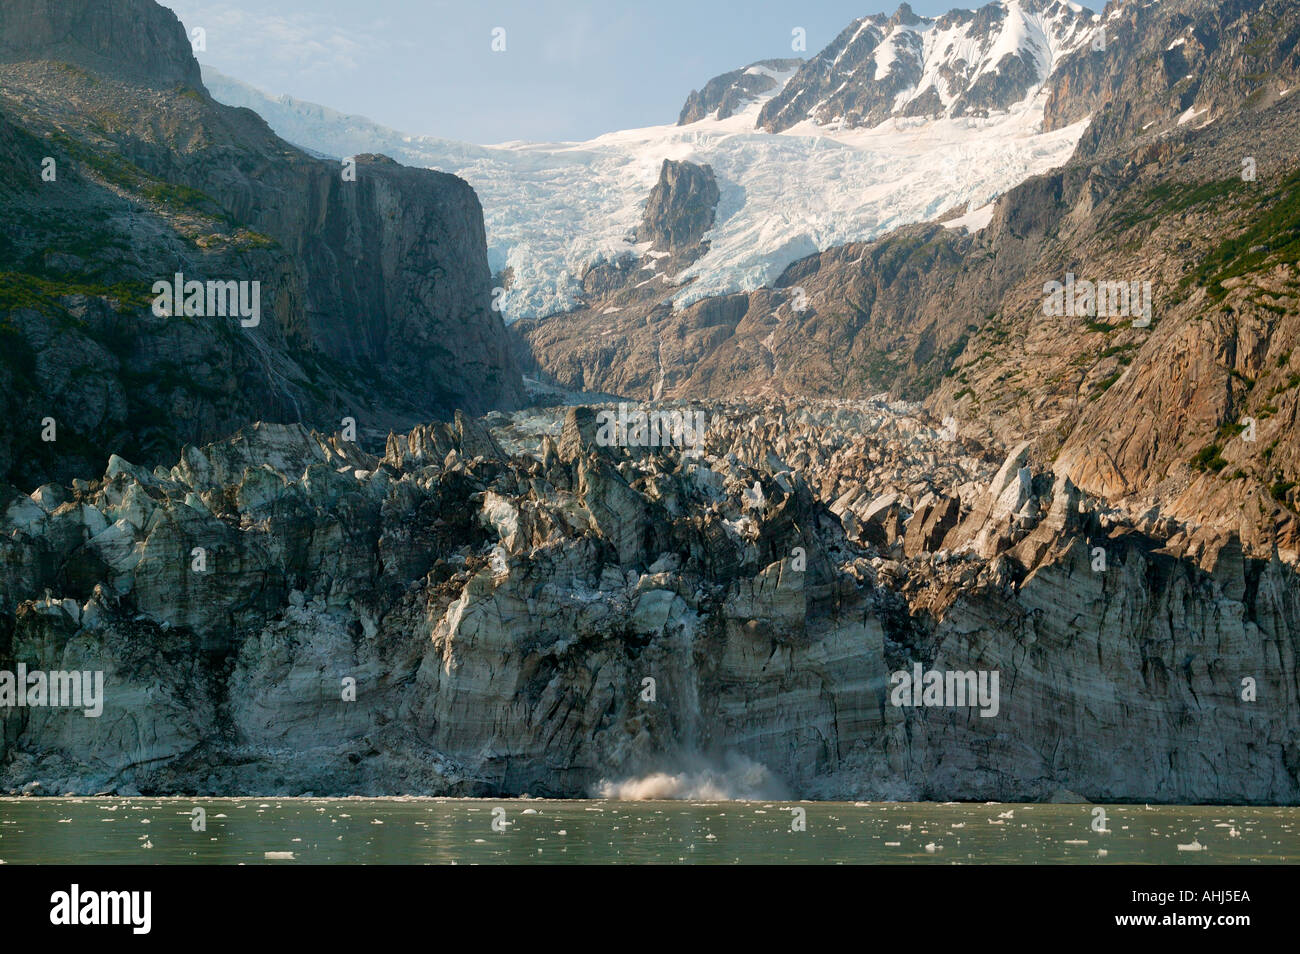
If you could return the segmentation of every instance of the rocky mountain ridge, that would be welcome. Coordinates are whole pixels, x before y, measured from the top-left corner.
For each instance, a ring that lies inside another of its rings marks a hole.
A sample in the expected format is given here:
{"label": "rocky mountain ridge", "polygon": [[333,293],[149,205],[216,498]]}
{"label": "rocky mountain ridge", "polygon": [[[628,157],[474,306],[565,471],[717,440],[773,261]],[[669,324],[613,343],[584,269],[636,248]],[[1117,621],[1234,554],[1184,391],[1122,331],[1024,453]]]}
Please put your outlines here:
{"label": "rocky mountain ridge", "polygon": [[720,120],[727,119],[768,92],[778,89],[802,63],[802,59],[772,59],[759,61],[741,69],[728,72],[713,78],[699,90],[692,90],[682,108],[677,125],[686,125],[708,117]]}
{"label": "rocky mountain ridge", "polygon": [[[340,429],[350,417],[365,440],[462,407],[477,412],[520,404],[523,390],[500,316],[493,311],[481,210],[472,189],[453,176],[402,167],[384,157],[359,155],[350,167],[309,157],[276,137],[255,114],[219,105],[205,91],[183,27],[171,12],[144,0],[111,5],[16,0],[4,6],[0,45],[0,203],[7,225],[0,242],[0,315],[7,342],[0,368],[5,405],[0,432],[0,475],[31,487],[55,475],[67,481],[120,450],[152,464],[186,441],[208,441],[254,420],[301,421]],[[242,324],[232,316],[157,314],[153,286],[180,274],[190,281],[258,283],[258,320]],[[54,442],[44,438],[44,420],[55,421]]]}
{"label": "rocky mountain ridge", "polygon": [[1240,109],[1266,107],[1300,82],[1300,34],[1295,6],[1283,0],[1235,0],[1223,4],[1197,0],[1166,0],[1160,3],[1125,2],[1108,4],[1101,27],[1105,38],[1105,50],[1081,49],[1062,60],[1049,83],[1043,124],[1049,129],[1068,125],[1086,116],[1093,117],[1088,133],[1080,143],[1080,157],[1127,150],[1132,144],[1181,122],[1202,124],[1236,114]]}
{"label": "rocky mountain ridge", "polygon": [[919,17],[904,2],[893,15],[876,14],[853,21],[830,45],[808,60],[761,111],[757,124],[770,132],[780,132],[804,121],[853,127],[876,125],[892,117],[976,117],[1007,109],[1033,95],[1049,79],[1060,60],[1087,45],[1095,33],[1097,17],[1087,9],[1059,0],[996,0],[972,11],[956,9],[938,18]]}

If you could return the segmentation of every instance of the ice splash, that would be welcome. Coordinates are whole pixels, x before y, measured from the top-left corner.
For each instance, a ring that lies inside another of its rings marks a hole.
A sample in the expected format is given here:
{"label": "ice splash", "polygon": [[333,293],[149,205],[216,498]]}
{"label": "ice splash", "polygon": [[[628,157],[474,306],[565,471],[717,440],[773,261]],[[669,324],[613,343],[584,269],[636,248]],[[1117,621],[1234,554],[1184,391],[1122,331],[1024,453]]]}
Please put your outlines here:
{"label": "ice splash", "polygon": [[728,754],[718,766],[698,756],[679,760],[686,763],[678,772],[662,771],[618,781],[601,780],[594,793],[597,797],[618,800],[688,800],[711,801],[742,800],[780,800],[788,797],[785,787],[765,766],[742,755]]}

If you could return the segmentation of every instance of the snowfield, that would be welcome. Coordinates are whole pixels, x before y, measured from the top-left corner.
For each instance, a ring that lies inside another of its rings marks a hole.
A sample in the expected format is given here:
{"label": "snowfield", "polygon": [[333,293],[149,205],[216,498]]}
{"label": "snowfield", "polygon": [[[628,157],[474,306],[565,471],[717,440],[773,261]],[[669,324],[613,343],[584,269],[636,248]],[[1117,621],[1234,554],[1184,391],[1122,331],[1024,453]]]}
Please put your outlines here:
{"label": "snowfield", "polygon": [[673,280],[683,285],[673,300],[681,306],[709,295],[751,290],[771,282],[794,260],[835,245],[871,239],[901,225],[933,219],[964,203],[967,213],[958,224],[976,227],[988,222],[989,204],[1000,194],[1029,177],[1065,163],[1088,121],[1048,133],[1041,132],[1045,93],[1040,89],[1006,113],[987,118],[891,119],[872,129],[840,129],[807,121],[778,134],[755,129],[757,113],[776,88],[728,119],[618,131],[585,142],[515,143],[481,146],[399,133],[366,120],[286,97],[273,97],[207,69],[204,82],[218,101],[254,109],[286,140],[333,158],[378,151],[404,163],[455,173],[474,186],[484,209],[490,266],[495,273],[511,268],[512,286],[501,300],[506,321],[569,310],[580,304],[580,277],[591,263],[649,249],[632,241],[648,195],[666,158],[711,165],[721,193],[708,253]]}

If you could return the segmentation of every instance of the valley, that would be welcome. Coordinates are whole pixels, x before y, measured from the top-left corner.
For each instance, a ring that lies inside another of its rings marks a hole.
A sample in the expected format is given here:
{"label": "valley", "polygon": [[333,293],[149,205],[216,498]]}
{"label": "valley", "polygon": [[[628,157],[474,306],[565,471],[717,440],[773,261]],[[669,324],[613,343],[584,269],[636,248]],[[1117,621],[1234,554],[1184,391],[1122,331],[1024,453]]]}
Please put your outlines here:
{"label": "valley", "polygon": [[478,145],[400,133],[365,119],[260,91],[200,66],[177,16],[149,0],[105,5],[8,0],[0,15],[0,672],[100,674],[94,719],[68,707],[11,706],[0,729],[0,790],[13,794],[630,798],[663,776],[757,780],[761,796],[825,800],[1292,805],[1300,801],[1300,159],[1300,12],[1283,0],[1113,2],[1097,13],[1057,0],[1006,0],[930,18],[900,9],[851,21],[825,48],[722,72],[686,96],[675,124],[615,131],[585,142]]}

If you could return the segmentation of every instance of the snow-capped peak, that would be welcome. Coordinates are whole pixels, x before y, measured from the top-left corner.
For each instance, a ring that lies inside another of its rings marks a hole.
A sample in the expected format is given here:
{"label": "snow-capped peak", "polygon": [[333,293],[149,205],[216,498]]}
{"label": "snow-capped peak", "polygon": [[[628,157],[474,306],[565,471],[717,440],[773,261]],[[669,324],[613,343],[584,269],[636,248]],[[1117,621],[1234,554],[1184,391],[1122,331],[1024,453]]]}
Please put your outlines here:
{"label": "snow-capped peak", "polygon": [[1096,28],[1090,10],[1056,0],[998,0],[976,10],[955,10],[938,18],[918,17],[905,4],[891,17],[876,15],[862,18],[849,26],[826,49],[808,61],[762,109],[758,123],[769,131],[781,131],[807,119],[824,124],[833,122],[847,127],[872,126],[896,116],[956,117],[1005,111],[1034,94],[1061,58],[1087,40]]}
{"label": "snow-capped peak", "polygon": [[956,11],[934,19],[915,16],[905,5],[891,17],[863,17],[810,60],[762,61],[717,77],[689,97],[677,124],[622,130],[577,143],[508,143],[480,146],[402,133],[300,101],[273,98],[205,70],[209,90],[221,101],[253,108],[285,139],[332,156],[381,151],[400,161],[460,175],[474,187],[484,208],[489,264],[507,290],[498,299],[507,320],[543,316],[580,306],[584,299],[583,277],[594,263],[649,253],[649,243],[635,243],[643,211],[666,159],[711,166],[719,196],[705,252],[681,272],[654,278],[677,305],[768,284],[796,259],[839,244],[872,239],[905,224],[936,218],[964,206],[969,211],[958,223],[972,229],[988,222],[991,201],[1023,180],[1066,162],[1087,121],[1044,133],[1044,77],[1065,53],[1086,42],[1095,26],[1090,12],[1056,0],[1000,0],[976,11]]}
{"label": "snow-capped peak", "polygon": [[681,111],[678,124],[683,125],[706,118],[725,119],[757,103],[761,104],[777,94],[796,73],[803,61],[799,59],[777,59],[760,61],[742,69],[723,74],[710,80],[701,90],[692,91]]}

